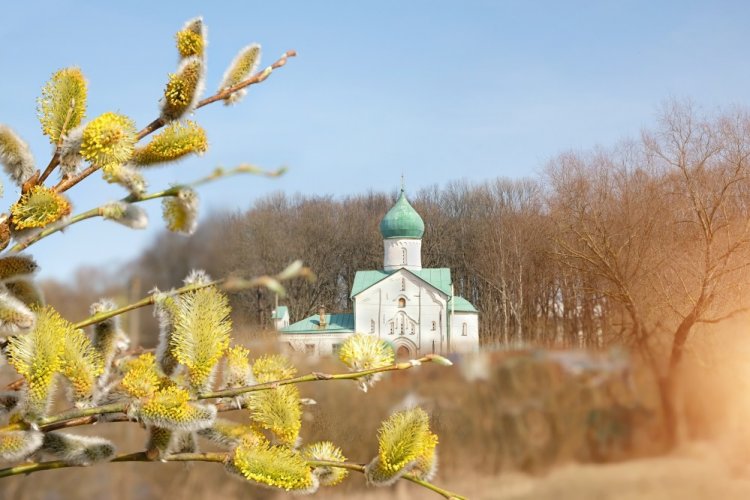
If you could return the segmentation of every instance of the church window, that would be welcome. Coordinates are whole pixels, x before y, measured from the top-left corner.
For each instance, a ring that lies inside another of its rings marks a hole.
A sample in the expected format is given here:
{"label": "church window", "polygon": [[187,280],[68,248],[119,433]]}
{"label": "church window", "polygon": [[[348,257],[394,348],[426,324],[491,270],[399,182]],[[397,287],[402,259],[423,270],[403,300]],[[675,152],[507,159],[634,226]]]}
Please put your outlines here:
{"label": "church window", "polygon": [[432,331],[436,331],[436,326],[437,326],[435,321],[432,321],[431,331],[432,329]]}
{"label": "church window", "polygon": [[371,319],[370,324],[370,333],[375,333],[375,323],[374,319]]}
{"label": "church window", "polygon": [[467,336],[468,334],[468,326],[466,322],[465,321],[462,325],[462,336]]}
{"label": "church window", "polygon": [[406,304],[405,297],[404,299],[403,297],[398,299],[398,307],[400,308],[404,308]]}
{"label": "church window", "polygon": [[407,250],[406,248],[402,248],[402,264],[405,265],[407,264]]}

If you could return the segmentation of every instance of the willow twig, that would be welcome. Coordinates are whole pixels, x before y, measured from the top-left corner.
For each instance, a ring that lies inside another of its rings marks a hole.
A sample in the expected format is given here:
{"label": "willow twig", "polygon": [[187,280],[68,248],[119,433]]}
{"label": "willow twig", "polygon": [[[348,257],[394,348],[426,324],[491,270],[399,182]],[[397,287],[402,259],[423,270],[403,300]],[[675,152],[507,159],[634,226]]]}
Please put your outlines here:
{"label": "willow twig", "polygon": [[[181,189],[192,188],[229,176],[247,173],[275,177],[282,175],[287,170],[283,167],[272,171],[267,171],[253,165],[243,164],[230,170],[226,170],[220,167],[216,169],[209,175],[189,183],[175,186],[161,191],[140,195],[132,194],[119,200],[128,203],[135,203],[173,196],[177,196]],[[92,209],[49,226],[24,240],[17,243],[8,250],[9,254],[20,252],[43,239],[67,228],[72,225],[82,221],[96,217],[103,216],[105,205]]]}
{"label": "willow twig", "polygon": [[[218,398],[231,398],[247,393],[273,389],[285,385],[326,380],[355,380],[371,374],[410,369],[423,363],[434,362],[445,364],[448,360],[438,355],[430,354],[418,359],[402,362],[387,366],[366,370],[344,373],[329,374],[318,372],[313,372],[303,376],[219,391],[207,392],[198,395],[193,401]],[[123,402],[96,407],[81,409],[73,409],[66,412],[41,419],[37,423],[40,430],[46,431],[58,428],[92,424],[96,419],[87,419],[81,418],[105,414],[120,413],[126,413],[128,404]],[[26,429],[29,425],[25,423],[16,423],[0,428],[0,432],[5,431]],[[229,411],[237,409],[235,405],[222,405],[219,409],[223,411]],[[61,425],[69,421],[76,421],[75,424]],[[116,421],[125,421],[125,419],[119,419]],[[96,321],[102,321],[99,317]]]}
{"label": "willow twig", "polygon": [[[0,470],[0,478],[48,470],[76,467],[84,467],[88,465],[74,464],[60,460],[43,462],[22,464]],[[158,460],[168,462],[201,462],[226,463],[230,457],[228,453],[208,452],[206,453],[179,453],[170,455]],[[412,474],[407,473],[400,477],[428,489],[450,500],[468,500],[464,496],[448,491],[429,482],[418,478]],[[342,462],[315,460],[311,460],[306,463],[311,467],[323,466],[341,468],[365,474],[365,466],[361,464]],[[110,463],[135,462],[156,462],[149,458],[146,451],[117,455]]]}
{"label": "willow twig", "polygon": [[[79,322],[74,324],[74,328],[83,328],[125,313],[127,312],[154,304],[158,298],[158,294],[152,294],[138,301],[119,308],[108,311],[103,311],[93,315]],[[222,284],[227,279],[220,279],[205,283],[189,284],[171,291],[162,293],[168,295],[178,295],[205,288]]]}
{"label": "willow twig", "polygon": [[[73,464],[60,460],[53,461],[24,464],[3,469],[0,469],[0,478],[23,474],[28,474],[39,471],[64,468],[77,467],[84,467],[87,465]],[[159,460],[170,461],[178,461],[183,462],[187,461],[214,462],[223,463],[227,458],[227,454],[221,453],[181,453],[168,456]],[[146,452],[138,452],[120,455],[109,462],[154,462],[148,458]]]}
{"label": "willow twig", "polygon": [[59,146],[57,146],[53,155],[48,165],[37,181],[38,184],[42,184],[56,167],[59,163],[60,157],[60,153]]}
{"label": "willow twig", "polygon": [[[441,495],[445,498],[451,500],[467,500],[467,498],[439,487],[427,481],[418,478],[412,474],[406,473],[400,477],[431,490]],[[308,465],[315,467],[319,466],[324,467],[334,467],[341,468],[358,472],[365,474],[365,465],[353,463],[317,460],[308,460]]]}
{"label": "willow twig", "polygon": [[[195,109],[197,109],[217,101],[225,99],[237,91],[252,85],[260,83],[267,79],[271,75],[272,71],[285,65],[288,59],[297,55],[295,50],[289,50],[270,66],[234,86],[218,92],[212,96],[199,101]],[[65,192],[99,169],[99,166],[91,165],[75,176],[68,179],[63,179],[53,189],[58,192]],[[164,126],[165,122],[161,118],[157,118],[137,133],[136,137],[138,141]]]}
{"label": "willow twig", "polygon": [[382,367],[359,371],[344,373],[330,374],[318,372],[312,372],[309,374],[297,377],[225,390],[206,392],[198,395],[197,399],[201,400],[204,399],[234,397],[242,394],[276,388],[283,385],[296,384],[324,380],[355,380],[368,375],[392,371],[406,370],[424,363],[433,362],[446,362],[445,358],[435,355],[427,355],[419,359],[402,362]]}
{"label": "willow twig", "polygon": [[[72,409],[62,413],[42,418],[35,422],[35,426],[43,430],[53,430],[45,427],[76,419],[80,419],[86,417],[117,413],[123,413],[127,411],[128,404],[125,402],[120,402],[101,406],[88,408],[77,409]],[[31,424],[24,422],[17,422],[0,428],[0,432],[18,430],[25,430],[29,428]]]}

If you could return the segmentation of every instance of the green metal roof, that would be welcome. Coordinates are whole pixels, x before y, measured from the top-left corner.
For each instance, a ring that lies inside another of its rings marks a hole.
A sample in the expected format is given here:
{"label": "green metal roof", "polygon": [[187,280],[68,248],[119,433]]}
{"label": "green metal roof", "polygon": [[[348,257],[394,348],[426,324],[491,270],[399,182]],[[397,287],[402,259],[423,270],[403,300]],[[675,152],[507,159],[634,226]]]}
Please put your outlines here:
{"label": "green metal roof", "polygon": [[393,273],[380,270],[368,270],[366,271],[356,271],[355,277],[350,295],[351,298],[374,285]]}
{"label": "green metal roof", "polygon": [[281,319],[286,315],[288,314],[288,307],[286,306],[280,306],[275,310],[274,310],[272,315],[272,319]]}
{"label": "green metal roof", "polygon": [[285,327],[280,330],[281,333],[286,334],[330,333],[350,333],[354,331],[354,316],[350,313],[345,314],[326,314],[326,325],[324,329],[320,327],[319,315],[314,315]]}
{"label": "green metal roof", "polygon": [[400,195],[392,208],[386,214],[381,221],[380,226],[381,235],[385,238],[422,238],[425,227],[422,219],[406,198],[403,188]]}
{"label": "green metal roof", "polygon": [[[451,280],[450,269],[446,268],[425,269],[417,270],[409,270],[404,268],[404,270],[420,278],[447,295],[451,295]],[[388,272],[381,270],[372,270],[368,271],[358,271],[355,275],[350,297],[354,297],[397,271]]]}
{"label": "green metal roof", "polygon": [[459,296],[454,296],[452,300],[449,303],[448,307],[456,312],[469,312],[478,313],[478,312],[474,305],[470,303],[467,299]]}

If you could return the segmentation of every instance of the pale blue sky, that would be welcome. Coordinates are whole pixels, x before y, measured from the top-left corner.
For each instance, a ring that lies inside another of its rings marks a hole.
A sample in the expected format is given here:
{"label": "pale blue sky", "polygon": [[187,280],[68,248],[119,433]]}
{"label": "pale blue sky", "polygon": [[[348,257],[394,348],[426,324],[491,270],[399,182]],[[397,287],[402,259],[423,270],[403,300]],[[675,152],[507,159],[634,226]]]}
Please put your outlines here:
{"label": "pale blue sky", "polygon": [[[212,148],[205,156],[151,173],[151,187],[201,176],[215,167],[251,162],[270,168],[287,165],[290,173],[278,180],[243,177],[201,189],[203,213],[218,209],[244,210],[258,197],[275,190],[346,196],[371,190],[393,191],[403,171],[410,191],[463,178],[476,182],[500,176],[518,177],[536,174],[550,157],[566,149],[583,149],[635,135],[653,121],[656,108],[668,97],[690,98],[707,109],[750,101],[750,66],[748,62],[750,2],[631,1],[549,2],[515,1],[395,1],[131,2],[15,2],[4,5],[0,42],[0,122],[13,126],[31,145],[41,168],[47,163],[51,151],[35,117],[35,100],[50,74],[63,66],[79,65],[90,80],[89,118],[111,109],[130,115],[142,127],[157,115],[157,104],[167,76],[177,62],[172,36],[185,20],[201,14],[209,27],[208,90],[212,92],[237,49],[255,40],[263,45],[265,64],[288,49],[296,49],[300,55],[234,107],[215,105],[200,110],[195,118],[207,129]],[[84,222],[33,247],[44,275],[65,278],[80,264],[121,264],[136,255],[161,229],[159,202],[150,203],[151,227],[138,233],[104,221]],[[93,179],[70,192],[76,213],[121,196],[120,190]],[[6,180],[6,206],[18,195]]]}

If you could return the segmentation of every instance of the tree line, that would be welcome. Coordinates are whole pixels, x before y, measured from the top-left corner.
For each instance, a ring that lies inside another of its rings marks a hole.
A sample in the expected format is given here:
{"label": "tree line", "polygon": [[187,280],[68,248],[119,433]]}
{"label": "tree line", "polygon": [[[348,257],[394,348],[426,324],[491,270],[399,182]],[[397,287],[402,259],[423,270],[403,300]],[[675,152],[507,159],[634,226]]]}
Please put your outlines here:
{"label": "tree line", "polygon": [[[699,114],[689,103],[670,103],[661,110],[656,128],[613,147],[581,152],[567,151],[550,160],[540,175],[532,178],[499,178],[480,183],[458,181],[409,193],[409,200],[425,221],[422,255],[423,267],[451,267],[456,293],[468,298],[481,311],[480,336],[483,344],[601,347],[614,343],[624,343],[648,350],[654,342],[679,357],[692,330],[744,311],[750,252],[748,236],[750,121],[747,110],[738,109],[709,116]],[[252,276],[274,272],[300,258],[318,275],[315,282],[299,280],[288,285],[288,296],[280,301],[289,307],[293,321],[315,313],[321,304],[334,313],[352,310],[349,294],[356,271],[382,268],[382,238],[377,225],[398,196],[396,189],[390,193],[372,192],[344,197],[275,193],[257,200],[244,212],[211,215],[190,238],[163,232],[123,274],[143,292],[154,286],[164,289],[178,285],[188,269],[200,267],[217,276],[229,274]],[[235,296],[238,320],[251,327],[269,328],[276,297],[268,290],[256,290]],[[74,288],[91,288],[88,270]],[[100,290],[106,279],[99,274],[95,279]]]}

